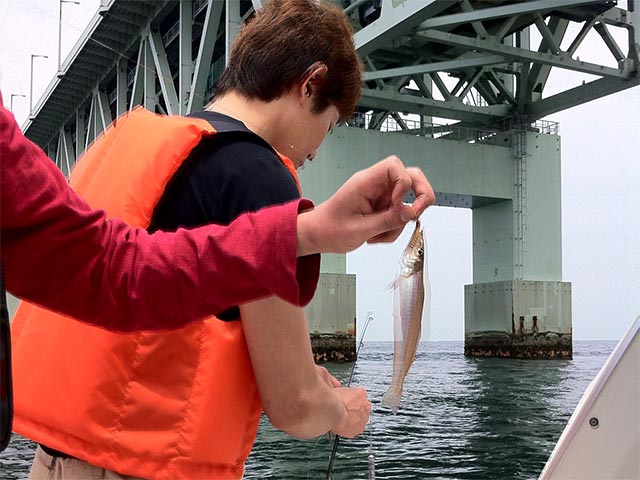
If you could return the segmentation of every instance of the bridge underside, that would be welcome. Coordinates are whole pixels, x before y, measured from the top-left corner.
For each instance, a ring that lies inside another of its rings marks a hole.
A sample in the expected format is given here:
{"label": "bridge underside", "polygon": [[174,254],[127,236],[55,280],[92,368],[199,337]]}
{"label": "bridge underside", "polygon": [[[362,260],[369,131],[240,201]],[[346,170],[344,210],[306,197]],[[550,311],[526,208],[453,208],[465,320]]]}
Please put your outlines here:
{"label": "bridge underside", "polygon": [[[544,353],[547,343],[555,344],[553,355],[570,356],[571,314],[569,285],[561,281],[560,163],[559,140],[554,124],[538,120],[562,110],[639,84],[640,8],[637,1],[629,0],[627,9],[619,8],[614,0],[337,0],[353,23],[355,44],[365,66],[362,98],[347,128],[339,128],[318,154],[324,157],[309,179],[302,173],[307,196],[321,202],[353,172],[391,153],[424,168],[438,192],[438,204],[473,209],[473,284],[465,289],[467,354]],[[26,135],[44,148],[66,174],[85,149],[117,116],[139,104],[159,113],[184,114],[200,109],[212,96],[238,28],[263,2],[189,0],[106,0],[46,91],[35,105],[24,127]],[[323,272],[344,274],[344,258],[337,256],[324,259]],[[601,42],[609,59],[594,58],[589,48],[582,48],[587,37]],[[550,78],[569,71],[575,83],[552,89]],[[335,320],[326,308],[315,307],[326,326]],[[345,307],[340,325],[352,323],[350,307]]]}

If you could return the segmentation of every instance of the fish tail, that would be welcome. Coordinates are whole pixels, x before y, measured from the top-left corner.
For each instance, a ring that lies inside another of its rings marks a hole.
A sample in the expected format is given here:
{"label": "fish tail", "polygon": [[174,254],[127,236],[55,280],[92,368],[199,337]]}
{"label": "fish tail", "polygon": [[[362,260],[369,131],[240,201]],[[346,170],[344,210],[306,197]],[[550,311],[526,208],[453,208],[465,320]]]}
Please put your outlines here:
{"label": "fish tail", "polygon": [[390,408],[395,415],[399,408],[401,400],[402,393],[401,389],[396,388],[392,385],[387,391],[384,395],[382,401],[382,405]]}

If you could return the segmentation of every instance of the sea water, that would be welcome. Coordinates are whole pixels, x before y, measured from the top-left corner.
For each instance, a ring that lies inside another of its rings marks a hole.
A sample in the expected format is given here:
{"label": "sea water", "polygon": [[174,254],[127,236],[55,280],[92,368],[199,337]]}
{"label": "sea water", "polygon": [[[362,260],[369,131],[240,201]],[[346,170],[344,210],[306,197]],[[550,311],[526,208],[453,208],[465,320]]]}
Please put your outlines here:
{"label": "sea water", "polygon": [[[615,346],[613,341],[575,341],[573,360],[531,360],[463,357],[463,342],[421,342],[415,361],[405,381],[402,403],[396,416],[379,403],[391,380],[393,349],[393,342],[364,342],[352,383],[366,388],[372,403],[371,419],[364,434],[355,439],[341,439],[334,464],[333,480],[369,479],[368,456],[374,455],[376,479],[532,479],[537,478],[582,394]],[[296,440],[274,429],[263,415],[254,449],[246,464],[244,479],[324,479],[333,442],[327,436],[307,441]],[[27,477],[34,450],[33,443],[14,435],[8,449],[0,455],[0,479],[21,479]],[[352,364],[328,364],[327,368],[343,382],[348,379]]]}

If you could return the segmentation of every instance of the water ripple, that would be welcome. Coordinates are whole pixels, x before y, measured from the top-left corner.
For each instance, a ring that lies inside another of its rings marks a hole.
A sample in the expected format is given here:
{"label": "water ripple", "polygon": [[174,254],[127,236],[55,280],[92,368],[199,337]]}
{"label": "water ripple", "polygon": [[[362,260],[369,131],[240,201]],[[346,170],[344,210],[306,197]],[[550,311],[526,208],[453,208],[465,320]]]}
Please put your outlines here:
{"label": "water ripple", "polygon": [[[388,342],[366,342],[355,370],[354,383],[367,387],[372,404],[371,420],[364,435],[352,440],[341,439],[336,459],[333,478],[337,480],[367,479],[369,453],[375,455],[376,479],[536,479],[583,391],[615,347],[615,342],[574,342],[574,360],[524,360],[463,357],[463,342],[433,342],[421,344],[406,382],[402,404],[396,416],[379,403],[390,381],[392,365],[392,344]],[[275,429],[262,417],[258,438],[246,467],[245,479],[324,479],[332,444],[327,436],[309,441],[295,440]],[[0,479],[26,479],[33,454],[33,443],[15,436],[8,450],[0,455]],[[351,364],[331,364],[327,367],[342,381],[348,380]]]}

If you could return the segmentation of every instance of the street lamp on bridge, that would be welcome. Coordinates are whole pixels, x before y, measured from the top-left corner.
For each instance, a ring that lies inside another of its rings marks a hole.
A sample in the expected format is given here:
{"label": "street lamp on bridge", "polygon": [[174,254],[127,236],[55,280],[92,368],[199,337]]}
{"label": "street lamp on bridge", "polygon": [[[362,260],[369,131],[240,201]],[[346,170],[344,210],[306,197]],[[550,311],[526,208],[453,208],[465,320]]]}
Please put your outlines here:
{"label": "street lamp on bridge", "polygon": [[32,118],[33,116],[33,64],[34,58],[48,58],[48,56],[46,55],[35,54],[31,54],[30,63],[30,86],[29,103],[30,101],[29,110],[29,117]]}
{"label": "street lamp on bridge", "polygon": [[80,2],[73,0],[59,0],[59,26],[58,50],[58,73],[60,73],[61,67],[61,46],[62,24],[62,7],[63,3],[70,3],[78,5]]}
{"label": "street lamp on bridge", "polygon": [[26,97],[26,95],[22,94],[11,94],[10,97],[10,110],[13,114],[14,113],[13,106],[13,101],[14,97]]}

